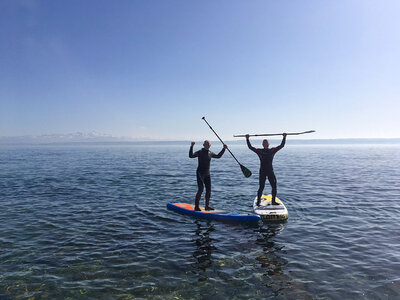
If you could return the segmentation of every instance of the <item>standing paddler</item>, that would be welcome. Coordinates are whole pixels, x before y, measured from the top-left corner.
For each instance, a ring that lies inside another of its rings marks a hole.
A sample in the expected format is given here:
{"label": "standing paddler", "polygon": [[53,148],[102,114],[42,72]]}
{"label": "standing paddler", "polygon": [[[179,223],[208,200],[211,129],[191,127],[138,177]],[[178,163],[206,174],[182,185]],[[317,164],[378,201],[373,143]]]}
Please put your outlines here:
{"label": "standing paddler", "polygon": [[287,134],[283,132],[283,138],[281,144],[278,146],[273,148],[269,148],[269,143],[267,139],[264,139],[262,145],[263,145],[263,149],[256,148],[252,146],[249,140],[250,135],[246,133],[246,141],[249,149],[256,153],[260,160],[259,183],[259,188],[257,194],[257,205],[260,205],[262,195],[265,185],[266,178],[268,178],[270,184],[272,189],[272,205],[279,205],[275,200],[277,192],[277,182],[276,177],[274,173],[272,163],[274,156],[278,151],[284,147],[286,139]]}
{"label": "standing paddler", "polygon": [[189,152],[189,157],[192,158],[198,157],[198,167],[196,171],[198,190],[195,199],[195,211],[201,211],[199,204],[202,193],[205,185],[206,189],[205,200],[205,210],[215,210],[209,206],[209,203],[211,195],[211,185],[210,168],[210,164],[211,158],[221,158],[227,148],[227,144],[223,144],[223,149],[217,154],[212,153],[214,152],[209,151],[211,144],[207,139],[203,144],[203,148],[200,150],[193,153],[193,147],[196,142],[191,142],[191,146]]}

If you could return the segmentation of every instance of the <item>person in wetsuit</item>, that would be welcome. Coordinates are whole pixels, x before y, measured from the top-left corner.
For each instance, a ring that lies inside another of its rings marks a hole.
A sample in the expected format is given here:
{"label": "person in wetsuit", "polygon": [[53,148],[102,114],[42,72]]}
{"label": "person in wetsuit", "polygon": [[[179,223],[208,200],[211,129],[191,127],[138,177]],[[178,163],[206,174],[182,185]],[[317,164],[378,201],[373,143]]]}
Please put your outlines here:
{"label": "person in wetsuit", "polygon": [[189,152],[189,157],[192,158],[198,157],[198,167],[196,171],[198,190],[195,199],[195,210],[200,211],[199,203],[205,185],[206,189],[205,200],[205,210],[214,210],[209,204],[211,193],[210,163],[211,158],[220,158],[224,153],[228,145],[223,144],[223,149],[217,154],[215,154],[209,150],[211,144],[207,139],[203,144],[203,148],[200,150],[193,153],[193,147],[196,142],[191,142],[191,146]]}
{"label": "person in wetsuit", "polygon": [[279,205],[275,200],[277,192],[277,181],[273,169],[272,163],[275,153],[284,147],[286,140],[286,133],[283,133],[283,138],[281,144],[278,146],[270,149],[268,140],[264,138],[262,145],[263,145],[263,149],[256,148],[252,146],[249,140],[249,134],[246,135],[246,141],[249,149],[256,153],[260,159],[259,182],[259,188],[257,194],[257,205],[260,205],[262,195],[265,185],[266,178],[268,178],[270,184],[272,189],[272,202],[271,200],[272,205]]}

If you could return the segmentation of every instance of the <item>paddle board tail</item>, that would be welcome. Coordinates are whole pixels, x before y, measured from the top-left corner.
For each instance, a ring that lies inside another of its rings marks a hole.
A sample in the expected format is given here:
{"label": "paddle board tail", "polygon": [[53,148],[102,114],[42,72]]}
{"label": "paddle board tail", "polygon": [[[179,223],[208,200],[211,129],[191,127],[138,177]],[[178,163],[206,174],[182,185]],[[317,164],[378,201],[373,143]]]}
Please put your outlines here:
{"label": "paddle board tail", "polygon": [[276,197],[275,200],[278,205],[272,205],[272,195],[262,195],[261,202],[260,200],[260,205],[257,205],[257,197],[255,197],[253,204],[253,208],[255,213],[261,217],[263,221],[284,221],[288,219],[288,211],[285,205],[280,199]]}

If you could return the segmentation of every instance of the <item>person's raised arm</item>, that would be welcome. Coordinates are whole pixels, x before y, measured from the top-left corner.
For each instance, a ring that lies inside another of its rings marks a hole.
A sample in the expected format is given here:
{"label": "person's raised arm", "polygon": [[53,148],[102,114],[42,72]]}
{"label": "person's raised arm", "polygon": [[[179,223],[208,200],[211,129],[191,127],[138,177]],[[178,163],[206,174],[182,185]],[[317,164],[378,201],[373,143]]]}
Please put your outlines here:
{"label": "person's raised arm", "polygon": [[285,133],[281,134],[283,135],[283,137],[282,141],[280,145],[274,148],[274,152],[276,152],[283,148],[285,146],[286,138],[287,134]]}
{"label": "person's raised arm", "polygon": [[253,151],[256,152],[256,148],[252,146],[249,140],[249,134],[246,134],[246,140],[248,148]]}
{"label": "person's raised arm", "polygon": [[223,144],[223,148],[218,154],[214,154],[214,152],[212,156],[214,158],[218,158],[222,157],[223,153],[224,154],[226,148],[227,150],[227,145],[225,144]]}
{"label": "person's raised arm", "polygon": [[193,152],[193,147],[195,143],[196,142],[191,142],[191,144],[189,152],[189,158],[193,158],[197,157],[197,151],[194,155]]}

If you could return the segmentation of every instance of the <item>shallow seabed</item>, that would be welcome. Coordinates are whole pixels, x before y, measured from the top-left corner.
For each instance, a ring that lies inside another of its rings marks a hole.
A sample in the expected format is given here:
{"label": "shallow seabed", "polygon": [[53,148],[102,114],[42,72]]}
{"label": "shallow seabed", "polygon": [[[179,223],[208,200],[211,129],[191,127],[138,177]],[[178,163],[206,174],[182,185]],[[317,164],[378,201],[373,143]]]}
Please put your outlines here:
{"label": "shallow seabed", "polygon": [[[195,219],[166,210],[167,202],[193,202],[196,186],[195,172],[197,161],[188,157],[189,145],[128,145],[0,146],[0,299],[268,299],[400,299],[400,145],[288,145],[276,155],[274,163],[278,184],[278,195],[285,203],[289,211],[288,222],[280,224],[234,224]],[[250,213],[257,186],[258,157],[243,145],[235,145],[230,148],[242,163],[254,172],[252,177],[246,179],[229,153],[212,162],[212,206],[237,212]],[[221,146],[215,142],[211,150],[218,152]]]}

